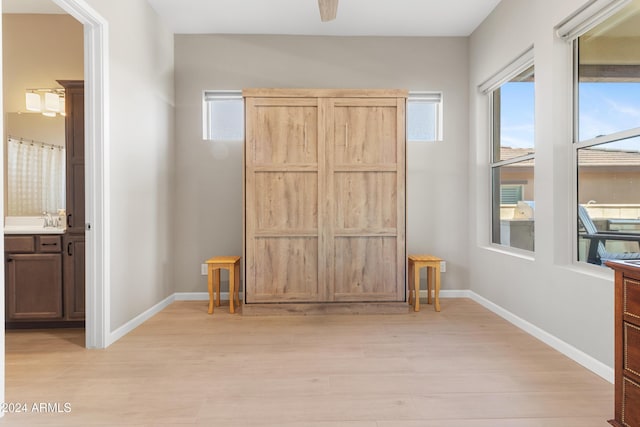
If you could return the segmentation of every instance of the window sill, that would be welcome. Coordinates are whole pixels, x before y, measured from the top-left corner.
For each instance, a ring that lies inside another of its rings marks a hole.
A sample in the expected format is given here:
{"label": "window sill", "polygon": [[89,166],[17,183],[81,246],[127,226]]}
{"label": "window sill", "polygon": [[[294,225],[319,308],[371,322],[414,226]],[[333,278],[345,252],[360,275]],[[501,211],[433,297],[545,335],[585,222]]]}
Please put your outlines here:
{"label": "window sill", "polygon": [[506,246],[495,244],[491,244],[487,246],[481,246],[481,250],[482,249],[492,252],[510,256],[518,258],[529,261],[535,261],[535,256],[534,252],[529,251],[513,247]]}

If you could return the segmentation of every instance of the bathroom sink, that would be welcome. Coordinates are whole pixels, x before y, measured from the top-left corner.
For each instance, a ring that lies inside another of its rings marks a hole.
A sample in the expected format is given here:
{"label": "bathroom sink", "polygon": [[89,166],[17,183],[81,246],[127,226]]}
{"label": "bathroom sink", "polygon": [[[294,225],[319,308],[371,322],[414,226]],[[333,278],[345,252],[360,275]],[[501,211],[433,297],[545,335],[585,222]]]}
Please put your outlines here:
{"label": "bathroom sink", "polygon": [[28,217],[5,217],[4,234],[64,234],[66,228],[60,227],[44,227],[44,221],[43,217],[37,216],[32,216]]}
{"label": "bathroom sink", "polygon": [[46,227],[40,227],[18,226],[4,226],[4,234],[64,234],[65,230],[64,228]]}

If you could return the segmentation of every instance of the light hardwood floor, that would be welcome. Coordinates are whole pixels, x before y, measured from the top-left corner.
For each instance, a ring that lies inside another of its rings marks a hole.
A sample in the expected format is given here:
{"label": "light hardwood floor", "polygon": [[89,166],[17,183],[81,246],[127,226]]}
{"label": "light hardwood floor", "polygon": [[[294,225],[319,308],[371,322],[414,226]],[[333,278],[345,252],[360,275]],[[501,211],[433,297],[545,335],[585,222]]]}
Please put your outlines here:
{"label": "light hardwood floor", "polygon": [[58,426],[182,426],[449,427],[573,427],[606,426],[614,410],[612,385],[468,299],[442,299],[440,314],[425,304],[420,312],[403,315],[343,315],[246,317],[218,307],[213,315],[207,315],[207,302],[177,302],[105,350],[84,350],[82,331],[8,331],[6,342],[6,402],[27,402],[30,411],[33,403],[70,403],[71,413],[6,413],[0,425],[23,426],[53,425]]}

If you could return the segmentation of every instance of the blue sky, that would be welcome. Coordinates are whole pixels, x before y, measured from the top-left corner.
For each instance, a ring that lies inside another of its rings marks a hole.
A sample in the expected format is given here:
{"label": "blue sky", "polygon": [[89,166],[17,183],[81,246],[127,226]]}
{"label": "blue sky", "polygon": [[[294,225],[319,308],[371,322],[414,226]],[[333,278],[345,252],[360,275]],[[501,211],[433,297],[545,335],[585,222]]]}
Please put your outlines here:
{"label": "blue sky", "polygon": [[[640,127],[640,83],[589,82],[579,84],[580,97],[579,114],[579,139],[582,141],[624,130]],[[533,82],[509,82],[501,87],[501,137],[502,145],[514,148],[525,148],[534,147],[535,99]],[[640,143],[637,138],[606,144],[606,148],[612,148],[640,151]]]}
{"label": "blue sky", "polygon": [[534,82],[510,82],[503,85],[500,90],[501,96],[501,145],[513,148],[534,148],[534,128],[535,120]]}
{"label": "blue sky", "polygon": [[[623,83],[605,82],[594,82],[592,83],[580,83],[579,88],[580,103],[579,108],[580,113],[579,120],[579,139],[582,141],[624,130],[640,127],[640,83],[627,82]],[[639,150],[638,141],[622,141],[615,144],[616,148],[627,148]],[[614,144],[607,144],[612,149]]]}

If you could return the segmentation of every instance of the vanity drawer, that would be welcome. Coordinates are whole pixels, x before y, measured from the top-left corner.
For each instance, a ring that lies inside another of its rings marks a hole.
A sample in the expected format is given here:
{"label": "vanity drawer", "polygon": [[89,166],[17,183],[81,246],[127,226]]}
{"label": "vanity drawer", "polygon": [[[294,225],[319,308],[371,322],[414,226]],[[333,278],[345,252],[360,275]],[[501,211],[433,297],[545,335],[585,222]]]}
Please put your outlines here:
{"label": "vanity drawer", "polygon": [[47,236],[49,235],[41,235],[36,237],[36,245],[38,252],[45,253],[56,252],[61,252],[62,245],[61,240],[61,236],[57,235]]}
{"label": "vanity drawer", "polygon": [[624,426],[636,426],[640,425],[640,405],[636,405],[640,400],[640,385],[633,381],[623,377],[622,398],[622,421]]}
{"label": "vanity drawer", "polygon": [[634,325],[626,322],[625,321],[623,330],[624,334],[624,338],[623,352],[624,358],[623,365],[625,372],[630,372],[640,378],[640,327]]}
{"label": "vanity drawer", "polygon": [[623,284],[623,309],[624,315],[629,316],[639,322],[640,322],[640,281],[625,277]]}
{"label": "vanity drawer", "polygon": [[12,253],[31,253],[35,252],[34,236],[5,236],[5,252]]}

